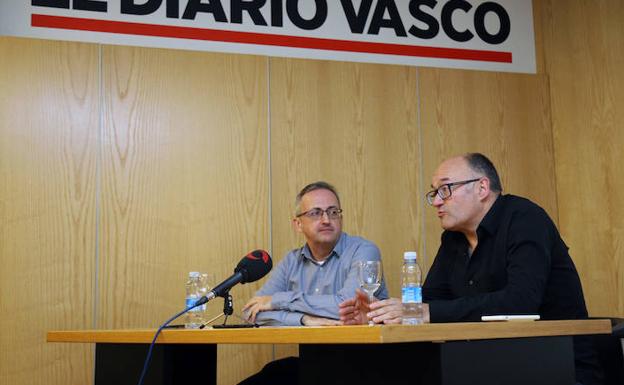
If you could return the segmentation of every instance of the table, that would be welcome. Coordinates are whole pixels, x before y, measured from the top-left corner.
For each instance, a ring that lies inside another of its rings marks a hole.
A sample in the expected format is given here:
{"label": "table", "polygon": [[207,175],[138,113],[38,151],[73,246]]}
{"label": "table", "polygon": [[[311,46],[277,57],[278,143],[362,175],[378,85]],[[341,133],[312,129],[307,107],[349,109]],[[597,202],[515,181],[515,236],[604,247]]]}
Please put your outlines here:
{"label": "table", "polygon": [[[202,379],[201,383],[216,384],[217,358],[217,344],[300,344],[300,374],[299,383],[304,384],[433,384],[452,385],[467,384],[511,384],[574,385],[574,367],[572,345],[572,335],[607,334],[612,331],[609,320],[564,320],[559,321],[526,321],[429,324],[414,326],[393,325],[320,327],[295,327],[235,329],[207,329],[201,330],[167,329],[158,338],[145,384],[186,384],[197,377]],[[152,328],[126,330],[81,330],[51,331],[46,335],[49,342],[96,343],[96,365],[95,385],[116,384],[136,384],[149,345],[155,332]]]}

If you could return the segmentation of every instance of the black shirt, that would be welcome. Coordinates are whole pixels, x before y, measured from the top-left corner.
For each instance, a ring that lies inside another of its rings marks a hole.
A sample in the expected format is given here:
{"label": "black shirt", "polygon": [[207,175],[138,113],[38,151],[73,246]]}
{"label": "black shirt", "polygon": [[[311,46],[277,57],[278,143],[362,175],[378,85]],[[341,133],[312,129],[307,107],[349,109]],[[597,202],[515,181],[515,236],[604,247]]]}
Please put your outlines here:
{"label": "black shirt", "polygon": [[[481,315],[520,314],[539,314],[544,320],[561,319],[582,319],[588,316],[579,277],[568,250],[553,222],[544,210],[527,199],[511,195],[500,195],[483,219],[477,230],[478,244],[470,257],[468,241],[461,232],[443,231],[441,245],[423,286],[423,301],[429,303],[431,322],[480,321]],[[586,384],[600,383],[601,374],[591,338],[583,336],[574,336],[574,344],[577,381]]]}
{"label": "black shirt", "polygon": [[441,245],[423,287],[423,300],[429,303],[432,322],[478,321],[482,315],[511,314],[539,314],[542,319],[570,319],[587,318],[587,312],[579,276],[555,225],[544,210],[529,200],[511,195],[500,195],[477,228],[478,245],[469,257],[467,238],[460,232],[445,231],[442,235]]}

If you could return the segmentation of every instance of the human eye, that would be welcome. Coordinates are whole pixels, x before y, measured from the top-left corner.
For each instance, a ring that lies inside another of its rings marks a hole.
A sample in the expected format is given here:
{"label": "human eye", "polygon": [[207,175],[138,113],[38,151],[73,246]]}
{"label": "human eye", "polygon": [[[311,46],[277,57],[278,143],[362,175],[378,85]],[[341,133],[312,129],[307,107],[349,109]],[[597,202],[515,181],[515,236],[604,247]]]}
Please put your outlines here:
{"label": "human eye", "polygon": [[340,214],[341,210],[338,208],[332,207],[334,208],[329,208],[327,211],[329,216],[334,217],[338,216]]}
{"label": "human eye", "polygon": [[309,210],[307,214],[306,215],[311,218],[317,218],[321,216],[323,211],[319,208],[315,208],[310,210]]}
{"label": "human eye", "polygon": [[447,184],[440,186],[438,189],[440,195],[445,198],[451,195],[451,184]]}

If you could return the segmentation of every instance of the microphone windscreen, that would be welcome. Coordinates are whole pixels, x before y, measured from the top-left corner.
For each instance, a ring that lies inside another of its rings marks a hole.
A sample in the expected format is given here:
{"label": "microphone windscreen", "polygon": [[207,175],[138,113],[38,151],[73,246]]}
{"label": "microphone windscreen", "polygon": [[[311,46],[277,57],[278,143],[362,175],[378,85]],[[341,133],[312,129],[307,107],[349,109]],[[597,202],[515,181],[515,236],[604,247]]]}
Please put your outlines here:
{"label": "microphone windscreen", "polygon": [[272,260],[269,254],[263,250],[255,250],[244,256],[235,269],[235,272],[240,272],[243,276],[242,283],[253,282],[258,280],[265,276],[272,268]]}

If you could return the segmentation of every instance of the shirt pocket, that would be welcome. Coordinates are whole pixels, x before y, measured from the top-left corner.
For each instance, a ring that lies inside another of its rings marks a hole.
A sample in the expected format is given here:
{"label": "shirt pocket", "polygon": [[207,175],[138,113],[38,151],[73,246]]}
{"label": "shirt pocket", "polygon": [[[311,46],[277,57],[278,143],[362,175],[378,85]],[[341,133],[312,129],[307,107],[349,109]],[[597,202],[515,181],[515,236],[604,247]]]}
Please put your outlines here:
{"label": "shirt pocket", "polygon": [[301,282],[299,278],[297,277],[292,277],[290,278],[289,278],[287,290],[290,291],[296,291],[294,292],[302,291],[301,288]]}

